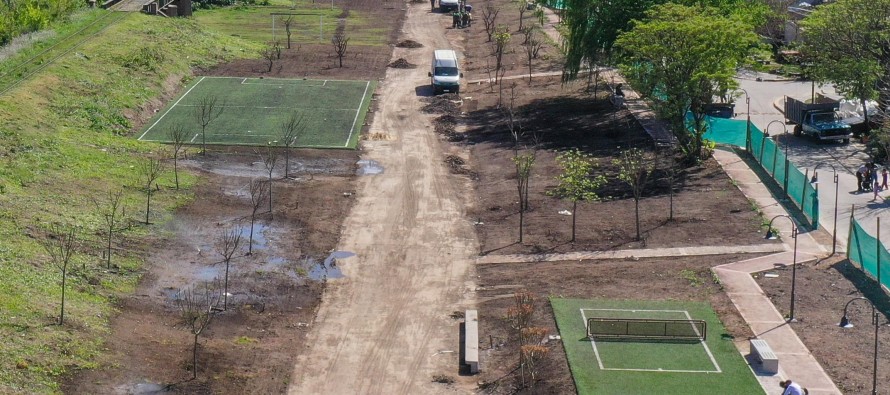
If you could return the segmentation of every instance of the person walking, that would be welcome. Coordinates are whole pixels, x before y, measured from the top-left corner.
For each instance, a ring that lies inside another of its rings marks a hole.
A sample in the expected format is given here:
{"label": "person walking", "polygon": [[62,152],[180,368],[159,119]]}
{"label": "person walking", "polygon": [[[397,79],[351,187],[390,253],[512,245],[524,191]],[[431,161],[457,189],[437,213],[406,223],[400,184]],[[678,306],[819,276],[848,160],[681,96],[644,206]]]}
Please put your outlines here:
{"label": "person walking", "polygon": [[434,12],[436,7],[436,0],[430,0],[431,6],[431,12]]}
{"label": "person walking", "polygon": [[865,164],[864,164],[860,166],[856,172],[857,184],[857,192],[863,192],[864,190],[863,186],[865,181],[865,177],[867,170]]}
{"label": "person walking", "polygon": [[808,391],[796,383],[791,380],[780,381],[780,387],[784,389],[781,395],[807,395]]}
{"label": "person walking", "polygon": [[887,190],[887,178],[888,174],[886,166],[885,168],[881,169],[881,189],[882,191]]}

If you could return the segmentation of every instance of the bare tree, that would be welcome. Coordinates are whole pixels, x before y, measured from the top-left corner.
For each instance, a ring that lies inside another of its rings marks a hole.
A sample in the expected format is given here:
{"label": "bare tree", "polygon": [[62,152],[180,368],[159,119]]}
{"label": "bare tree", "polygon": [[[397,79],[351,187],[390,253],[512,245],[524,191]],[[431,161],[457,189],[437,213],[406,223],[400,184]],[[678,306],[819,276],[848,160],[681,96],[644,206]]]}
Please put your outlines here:
{"label": "bare tree", "polygon": [[228,230],[224,230],[220,235],[217,244],[217,252],[223,257],[223,261],[225,265],[224,285],[223,294],[223,310],[227,310],[228,283],[230,264],[232,258],[239,248],[241,242],[242,232],[240,227],[235,227]]}
{"label": "bare tree", "polygon": [[343,68],[343,59],[347,52],[348,43],[349,39],[342,30],[338,30],[333,36],[331,42],[339,61],[339,67]]}
{"label": "bare tree", "polygon": [[278,161],[278,152],[273,145],[278,142],[273,141],[268,143],[266,153],[262,156],[263,162],[268,174],[268,196],[270,219],[273,215],[272,213],[273,191],[273,173]]}
{"label": "bare tree", "polygon": [[142,163],[140,169],[147,199],[145,219],[145,224],[149,224],[151,198],[155,191],[156,183],[157,180],[160,176],[163,169],[162,163],[159,158],[147,157]]}
{"label": "bare tree", "polygon": [[274,60],[276,59],[276,50],[271,44],[261,51],[261,55],[264,59],[268,61],[268,67],[267,72],[271,72],[273,68],[274,64]]}
{"label": "bare tree", "polygon": [[44,248],[49,255],[54,265],[60,270],[62,275],[61,284],[61,303],[59,321],[59,325],[63,325],[64,319],[66,282],[69,264],[72,256],[75,250],[76,242],[76,229],[71,226],[65,226],[58,224],[53,224],[45,238],[41,242]]}
{"label": "bare tree", "polygon": [[487,4],[482,10],[483,22],[486,34],[487,34],[487,42],[491,42],[497,25],[496,22],[498,14],[500,9],[494,6]]}
{"label": "bare tree", "polygon": [[126,216],[126,207],[123,201],[123,189],[119,189],[108,193],[103,201],[93,200],[97,210],[104,220],[104,230],[106,238],[106,250],[104,255],[106,267],[110,269],[111,267],[112,245],[114,234],[125,229],[118,223]]}
{"label": "bare tree", "polygon": [[252,254],[253,235],[254,233],[255,221],[260,208],[266,199],[267,188],[266,187],[265,182],[258,179],[252,179],[249,185],[249,189],[251,204],[251,217],[248,250],[248,255]]}
{"label": "bare tree", "polygon": [[619,158],[613,160],[613,164],[617,166],[619,170],[618,179],[622,181],[631,187],[635,206],[636,240],[640,240],[641,236],[639,212],[639,202],[648,178],[653,169],[652,160],[646,153],[639,149],[635,148],[631,148],[621,152]]}
{"label": "bare tree", "polygon": [[672,149],[667,149],[661,156],[659,162],[659,166],[666,176],[668,180],[669,188],[669,221],[674,220],[674,198],[675,184],[678,176],[681,170],[681,162],[677,160]]}
{"label": "bare tree", "polygon": [[178,171],[178,163],[179,155],[187,139],[187,131],[182,126],[177,124],[168,130],[168,137],[172,143],[171,145],[174,164],[174,168],[175,188],[178,190],[180,186],[179,184]]}
{"label": "bare tree", "polygon": [[495,37],[495,42],[493,55],[495,56],[495,73],[497,78],[498,78],[496,82],[500,81],[500,72],[503,67],[503,56],[511,39],[511,35],[509,32],[509,28],[505,25],[499,25],[496,30]]}
{"label": "bare tree", "polygon": [[220,298],[218,290],[213,287],[208,283],[204,283],[202,290],[192,287],[180,290],[177,300],[176,300],[180,310],[182,320],[189,329],[193,337],[193,348],[192,352],[193,370],[193,379],[197,379],[197,354],[198,336],[208,327],[212,320],[214,312]]}
{"label": "bare tree", "polygon": [[224,108],[224,104],[219,104],[216,96],[212,95],[208,95],[201,98],[195,109],[195,116],[201,125],[202,147],[201,155],[206,155],[206,129],[209,124],[220,116]]}
{"label": "bare tree", "polygon": [[507,309],[507,313],[506,317],[512,329],[516,330],[517,335],[520,347],[519,352],[519,360],[520,374],[522,382],[522,386],[525,387],[525,358],[521,348],[528,328],[535,310],[534,307],[535,296],[531,293],[525,290],[514,293],[514,299],[515,305]]}
{"label": "bare tree", "polygon": [[537,29],[533,27],[529,30],[529,34],[526,37],[526,42],[524,46],[526,50],[528,70],[529,72],[529,82],[531,82],[533,74],[533,62],[538,56],[539,51],[543,48],[544,44],[537,34]]}
{"label": "bare tree", "polygon": [[294,20],[293,14],[289,16],[284,20],[284,24],[287,38],[287,49],[291,49],[291,44],[292,30],[291,30]]}
{"label": "bare tree", "polygon": [[518,31],[522,31],[523,29],[523,24],[525,15],[528,10],[528,2],[526,1],[519,1],[518,3],[519,21]]}
{"label": "bare tree", "polygon": [[306,127],[303,123],[303,117],[295,112],[290,115],[290,117],[280,125],[280,134],[279,136],[285,148],[285,162],[284,167],[285,173],[284,177],[289,178],[289,160],[291,152],[291,148],[296,145],[298,139],[302,134]]}
{"label": "bare tree", "polygon": [[280,60],[281,56],[282,47],[280,41],[276,40],[272,42],[272,47],[275,52],[276,60]]}

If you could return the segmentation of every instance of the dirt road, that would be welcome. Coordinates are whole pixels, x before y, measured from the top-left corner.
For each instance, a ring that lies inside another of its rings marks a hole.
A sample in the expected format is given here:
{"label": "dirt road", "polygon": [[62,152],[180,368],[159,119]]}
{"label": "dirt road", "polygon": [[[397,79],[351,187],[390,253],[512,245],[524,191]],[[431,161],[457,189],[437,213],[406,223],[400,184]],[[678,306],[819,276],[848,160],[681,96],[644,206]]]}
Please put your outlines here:
{"label": "dirt road", "polygon": [[[446,16],[430,13],[428,3],[410,5],[402,39],[412,39],[423,44],[424,48],[412,49],[395,48],[394,59],[403,58],[421,67],[414,69],[389,69],[379,91],[379,110],[370,131],[372,135],[388,135],[390,139],[365,142],[363,159],[376,160],[384,169],[384,173],[360,178],[357,201],[345,222],[339,250],[354,252],[357,256],[339,261],[346,278],[332,281],[307,339],[308,348],[298,359],[289,390],[289,394],[408,394],[454,392],[457,388],[432,382],[432,375],[458,376],[458,321],[448,315],[472,305],[471,257],[478,249],[474,231],[465,214],[471,190],[465,180],[449,173],[443,162],[442,148],[432,128],[431,116],[421,113],[421,96],[429,94],[427,67],[433,49],[451,47],[442,27]],[[448,36],[457,35],[456,31],[448,30]]]}

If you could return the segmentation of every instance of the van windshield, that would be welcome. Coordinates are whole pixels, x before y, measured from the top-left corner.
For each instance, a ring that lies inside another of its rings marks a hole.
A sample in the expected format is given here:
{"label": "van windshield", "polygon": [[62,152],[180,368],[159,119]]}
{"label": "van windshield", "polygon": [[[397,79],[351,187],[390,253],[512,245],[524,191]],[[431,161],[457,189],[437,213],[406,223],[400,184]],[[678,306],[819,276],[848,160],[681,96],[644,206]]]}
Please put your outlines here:
{"label": "van windshield", "polygon": [[436,67],[435,70],[435,75],[438,76],[457,76],[458,74],[458,68],[454,67]]}

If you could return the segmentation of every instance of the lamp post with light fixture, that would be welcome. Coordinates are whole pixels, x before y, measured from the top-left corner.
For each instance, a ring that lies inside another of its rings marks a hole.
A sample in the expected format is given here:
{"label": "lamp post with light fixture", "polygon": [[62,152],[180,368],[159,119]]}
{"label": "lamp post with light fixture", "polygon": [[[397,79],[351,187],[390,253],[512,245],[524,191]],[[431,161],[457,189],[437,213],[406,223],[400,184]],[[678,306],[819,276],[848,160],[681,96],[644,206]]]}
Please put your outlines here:
{"label": "lamp post with light fixture", "polygon": [[847,309],[852,302],[859,300],[865,300],[872,306],[872,319],[874,327],[874,344],[873,367],[873,383],[871,394],[873,395],[877,395],[877,383],[878,361],[878,353],[879,341],[878,332],[880,325],[878,311],[873,302],[864,297],[857,297],[850,300],[845,304],[844,309],[843,316],[839,324],[840,327],[845,328],[852,328],[854,325],[849,320],[847,314]]}
{"label": "lamp post with light fixture", "polygon": [[774,217],[769,221],[767,233],[765,237],[767,239],[777,239],[776,234],[773,233],[772,225],[774,220],[781,217],[787,218],[791,222],[792,228],[792,232],[791,236],[794,240],[793,254],[792,271],[791,298],[788,322],[797,322],[794,315],[795,301],[796,275],[797,240],[798,236],[798,227],[793,219],[787,215],[781,214]]}

